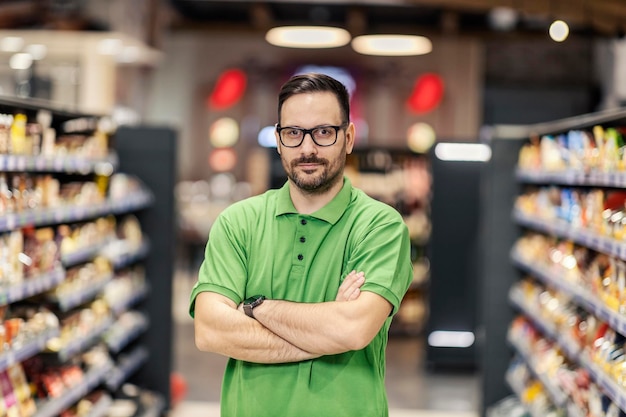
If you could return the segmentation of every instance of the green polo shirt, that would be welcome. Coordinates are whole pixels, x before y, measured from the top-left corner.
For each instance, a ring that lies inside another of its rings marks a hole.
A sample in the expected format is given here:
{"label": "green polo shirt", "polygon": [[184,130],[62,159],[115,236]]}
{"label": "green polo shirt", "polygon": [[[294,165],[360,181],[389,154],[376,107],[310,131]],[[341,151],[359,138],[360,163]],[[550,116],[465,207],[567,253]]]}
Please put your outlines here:
{"label": "green polo shirt", "polygon": [[[396,312],[412,278],[408,230],[400,215],[395,209],[368,196],[344,178],[344,185],[336,197],[324,207],[311,215],[298,214],[291,201],[288,185],[233,204],[223,211],[212,227],[206,248],[205,259],[200,268],[198,280],[191,293],[190,315],[194,315],[195,298],[199,292],[210,291],[224,295],[238,304],[249,295],[262,294],[269,298],[310,303],[334,301],[341,281],[351,270],[364,271],[366,281],[360,290],[373,292],[387,299],[393,306],[392,315]],[[230,359],[225,372],[222,388],[221,417],[295,416],[302,417],[340,416],[381,417],[389,415],[384,383],[387,336],[391,315],[373,341],[364,349],[295,363],[275,364],[260,364]]]}

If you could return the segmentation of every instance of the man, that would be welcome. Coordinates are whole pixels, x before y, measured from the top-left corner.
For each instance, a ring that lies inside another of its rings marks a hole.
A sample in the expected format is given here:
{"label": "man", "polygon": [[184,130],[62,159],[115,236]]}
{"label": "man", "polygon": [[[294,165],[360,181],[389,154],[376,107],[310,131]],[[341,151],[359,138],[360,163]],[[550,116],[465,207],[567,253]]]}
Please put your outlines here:
{"label": "man", "polygon": [[219,353],[230,357],[222,384],[221,417],[293,416],[297,417],[354,416],[384,417],[389,413],[384,383],[385,355],[389,325],[412,279],[408,230],[398,212],[355,189],[343,174],[347,155],[353,151],[356,127],[349,120],[349,96],[343,84],[323,74],[306,74],[293,77],[284,84],[279,94],[276,145],[289,181],[282,187],[237,203],[224,210],[212,227],[199,277],[191,295],[190,313],[194,317],[196,345],[200,350]]}

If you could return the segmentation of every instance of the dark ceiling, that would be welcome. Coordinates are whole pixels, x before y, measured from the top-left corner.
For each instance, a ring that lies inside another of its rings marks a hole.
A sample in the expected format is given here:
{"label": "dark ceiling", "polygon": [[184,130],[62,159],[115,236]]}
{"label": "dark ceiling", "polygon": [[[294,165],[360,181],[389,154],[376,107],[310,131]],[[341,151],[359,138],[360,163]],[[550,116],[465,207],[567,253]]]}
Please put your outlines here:
{"label": "dark ceiling", "polygon": [[345,0],[309,1],[284,0],[280,1],[245,1],[169,0],[179,17],[171,24],[174,29],[198,28],[205,29],[264,30],[273,26],[293,24],[325,24],[345,27],[355,35],[361,32],[386,32],[390,31],[411,33],[422,32],[438,32],[448,34],[474,34],[488,36],[501,36],[503,31],[494,29],[492,21],[494,7],[505,6],[515,15],[515,22],[508,32],[527,35],[544,34],[549,24],[557,17],[568,21],[572,32],[589,36],[604,36],[613,37],[622,36],[626,28],[626,0],[387,0],[372,0],[350,1]]}
{"label": "dark ceiling", "polygon": [[[341,26],[349,30],[354,36],[365,33],[390,33],[464,35],[495,37],[520,35],[524,36],[545,35],[548,26],[556,17],[567,21],[572,33],[586,36],[623,37],[626,30],[626,0],[310,0],[306,1],[290,0],[144,0],[142,15],[148,18],[152,38],[159,29],[178,30],[197,29],[204,30],[265,31],[273,26],[296,24],[321,24]],[[106,0],[0,0],[0,29],[108,30],[112,23],[87,17],[87,4]],[[512,19],[511,26],[505,31],[494,26],[494,11],[505,12],[499,16]],[[168,18],[162,18],[165,10]]]}

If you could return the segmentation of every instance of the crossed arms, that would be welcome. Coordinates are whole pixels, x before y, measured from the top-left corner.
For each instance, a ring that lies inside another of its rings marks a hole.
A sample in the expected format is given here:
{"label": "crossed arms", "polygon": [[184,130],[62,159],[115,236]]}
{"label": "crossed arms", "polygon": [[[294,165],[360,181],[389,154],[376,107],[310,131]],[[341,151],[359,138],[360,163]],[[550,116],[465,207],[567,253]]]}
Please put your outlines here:
{"label": "crossed arms", "polygon": [[229,298],[213,292],[203,292],[197,295],[195,306],[195,342],[198,349],[217,353],[237,359],[258,363],[274,363],[295,362],[364,348],[376,335],[388,317],[392,307],[386,299],[374,293],[360,290],[365,278],[362,273],[353,272],[345,278],[338,291],[335,301],[319,303],[300,303],[278,300],[266,300],[254,310],[254,319],[249,317]]}

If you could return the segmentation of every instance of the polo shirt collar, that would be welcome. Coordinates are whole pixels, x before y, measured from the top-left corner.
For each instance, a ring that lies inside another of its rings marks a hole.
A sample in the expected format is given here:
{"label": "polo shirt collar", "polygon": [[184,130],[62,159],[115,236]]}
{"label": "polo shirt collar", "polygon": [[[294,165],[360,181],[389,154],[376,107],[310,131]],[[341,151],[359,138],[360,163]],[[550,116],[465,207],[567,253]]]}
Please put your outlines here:
{"label": "polo shirt collar", "polygon": [[[349,179],[344,176],[343,187],[339,192],[328,204],[317,211],[311,214],[311,216],[320,219],[329,223],[334,224],[339,220],[345,211],[351,199],[352,185]],[[279,190],[277,195],[276,216],[287,214],[291,214],[298,213],[294,206],[289,193],[289,185],[287,181]]]}

